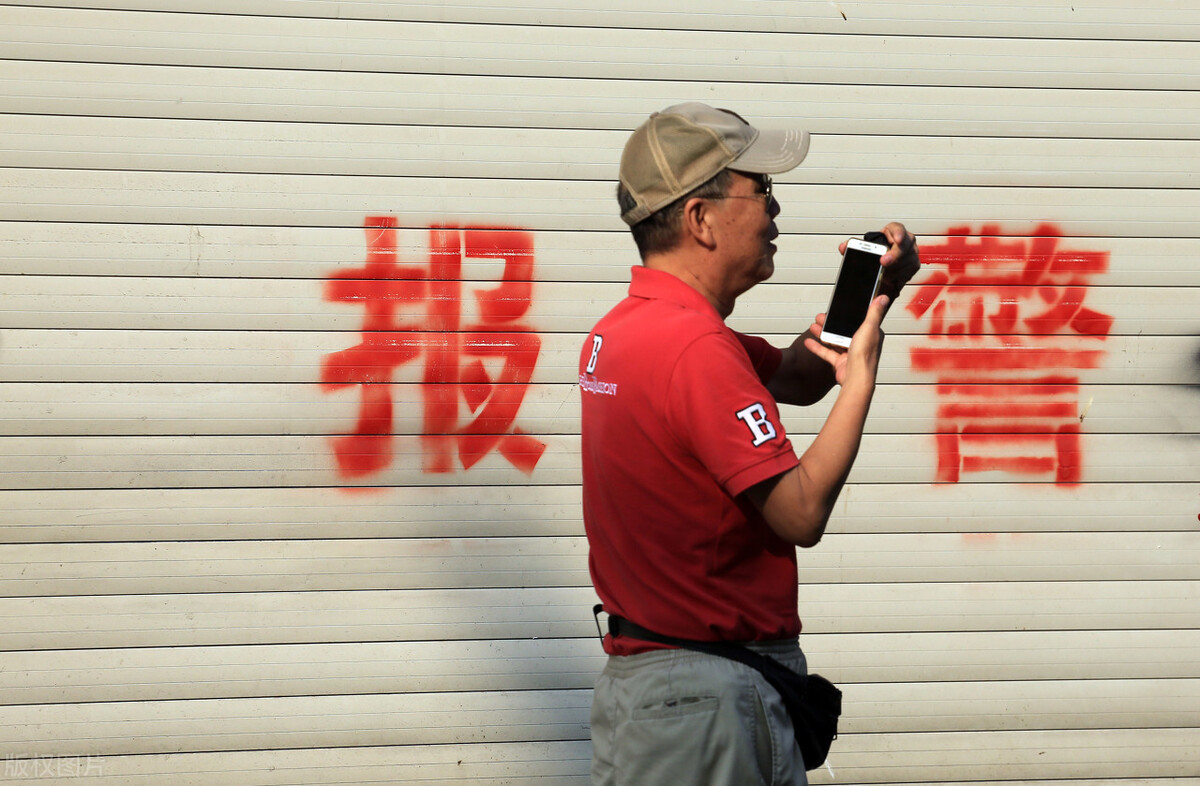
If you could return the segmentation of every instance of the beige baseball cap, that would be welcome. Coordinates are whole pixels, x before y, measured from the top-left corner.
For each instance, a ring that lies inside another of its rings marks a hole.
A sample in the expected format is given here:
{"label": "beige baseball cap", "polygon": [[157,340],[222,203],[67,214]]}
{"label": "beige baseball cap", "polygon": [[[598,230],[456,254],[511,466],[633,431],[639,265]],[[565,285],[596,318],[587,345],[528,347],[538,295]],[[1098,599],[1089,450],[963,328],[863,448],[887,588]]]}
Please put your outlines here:
{"label": "beige baseball cap", "polygon": [[796,130],[758,130],[732,111],[714,108],[699,102],[677,104],[655,113],[632,134],[624,147],[618,177],[637,204],[621,216],[628,225],[634,225],[708,180],[726,168],[757,174],[774,174],[789,171],[801,163],[807,154],[811,138],[807,132]]}

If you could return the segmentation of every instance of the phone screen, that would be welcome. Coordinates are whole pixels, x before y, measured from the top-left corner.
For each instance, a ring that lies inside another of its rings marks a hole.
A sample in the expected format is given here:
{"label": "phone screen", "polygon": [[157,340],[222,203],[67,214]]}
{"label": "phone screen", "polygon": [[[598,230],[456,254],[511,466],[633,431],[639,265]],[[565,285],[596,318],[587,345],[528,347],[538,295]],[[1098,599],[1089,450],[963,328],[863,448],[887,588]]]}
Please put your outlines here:
{"label": "phone screen", "polygon": [[850,337],[855,333],[865,319],[875,291],[881,268],[879,255],[851,246],[847,249],[826,317],[823,330],[841,336]]}

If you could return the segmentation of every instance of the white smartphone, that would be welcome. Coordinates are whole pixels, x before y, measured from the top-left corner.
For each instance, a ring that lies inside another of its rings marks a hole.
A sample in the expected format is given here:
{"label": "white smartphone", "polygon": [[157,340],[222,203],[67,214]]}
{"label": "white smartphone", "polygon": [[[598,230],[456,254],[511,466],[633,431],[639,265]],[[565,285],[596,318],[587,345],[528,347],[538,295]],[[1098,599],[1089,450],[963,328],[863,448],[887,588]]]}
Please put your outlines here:
{"label": "white smartphone", "polygon": [[848,240],[842,263],[826,315],[820,338],[823,343],[849,348],[853,335],[865,320],[870,304],[878,291],[882,270],[880,259],[888,250],[886,246],[855,238]]}

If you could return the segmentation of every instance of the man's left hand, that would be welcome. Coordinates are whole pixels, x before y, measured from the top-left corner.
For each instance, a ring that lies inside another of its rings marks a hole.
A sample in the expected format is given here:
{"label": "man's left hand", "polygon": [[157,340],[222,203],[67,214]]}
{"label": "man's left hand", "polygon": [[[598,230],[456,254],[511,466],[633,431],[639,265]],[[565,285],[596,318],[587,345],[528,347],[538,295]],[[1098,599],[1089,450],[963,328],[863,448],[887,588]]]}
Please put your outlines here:
{"label": "man's left hand", "polygon": [[[900,222],[891,222],[882,230],[889,242],[889,250],[882,256],[883,274],[879,294],[887,294],[893,303],[904,285],[913,278],[920,269],[920,262],[916,239]],[[846,242],[839,246],[840,253],[845,254]]]}

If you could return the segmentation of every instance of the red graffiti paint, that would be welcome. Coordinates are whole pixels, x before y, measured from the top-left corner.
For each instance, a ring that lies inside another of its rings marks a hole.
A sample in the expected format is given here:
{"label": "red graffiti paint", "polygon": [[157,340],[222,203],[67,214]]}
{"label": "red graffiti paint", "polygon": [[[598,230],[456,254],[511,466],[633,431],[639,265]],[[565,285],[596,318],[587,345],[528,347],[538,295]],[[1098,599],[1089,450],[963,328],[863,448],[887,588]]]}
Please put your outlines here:
{"label": "red graffiti paint", "polygon": [[[330,391],[354,385],[362,386],[359,416],[353,431],[332,441],[339,472],[345,477],[363,477],[383,470],[391,463],[393,408],[390,387],[395,371],[402,365],[422,359],[423,435],[424,472],[447,473],[471,468],[495,449],[520,471],[532,473],[547,446],[514,425],[540,353],[540,339],[522,319],[532,305],[533,245],[530,232],[503,228],[438,226],[430,228],[429,265],[401,264],[398,260],[395,217],[366,218],[367,258],[363,267],[332,273],[326,283],[325,300],[362,306],[365,311],[360,344],[325,357],[320,375],[323,388]],[[480,319],[464,325],[462,258],[499,259],[504,269],[496,286],[472,290]],[[493,375],[483,361],[494,362],[501,370]],[[474,418],[463,418],[459,404],[464,404]]]}
{"label": "red graffiti paint", "polygon": [[1111,329],[1113,318],[1084,305],[1091,279],[1108,271],[1108,252],[1064,249],[1061,231],[1049,224],[1039,226],[1032,237],[1005,237],[996,226],[984,226],[975,236],[965,227],[951,228],[945,243],[921,246],[922,261],[928,272],[906,308],[927,326],[928,342],[910,348],[912,370],[936,376],[939,401],[937,412],[938,482],[958,482],[963,473],[998,471],[1023,476],[1051,476],[1058,485],[1076,485],[1082,478],[1081,432],[1078,415],[1079,370],[1100,368],[1106,355],[1103,344]]}

